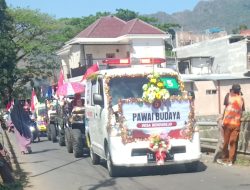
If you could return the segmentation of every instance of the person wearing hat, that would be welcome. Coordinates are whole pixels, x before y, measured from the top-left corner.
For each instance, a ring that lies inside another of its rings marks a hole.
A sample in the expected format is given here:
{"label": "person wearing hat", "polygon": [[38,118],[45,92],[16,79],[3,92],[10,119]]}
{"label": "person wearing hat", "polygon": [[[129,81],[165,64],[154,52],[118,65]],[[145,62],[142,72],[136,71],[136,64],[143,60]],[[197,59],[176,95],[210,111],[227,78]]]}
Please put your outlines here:
{"label": "person wearing hat", "polygon": [[217,159],[217,162],[220,164],[231,166],[235,160],[234,161],[235,158],[238,140],[240,129],[242,112],[244,111],[244,100],[241,94],[241,88],[239,84],[233,84],[229,94],[228,93],[228,98],[227,102],[225,101],[224,100],[225,107],[224,111],[223,118],[224,141],[222,149],[223,159]]}

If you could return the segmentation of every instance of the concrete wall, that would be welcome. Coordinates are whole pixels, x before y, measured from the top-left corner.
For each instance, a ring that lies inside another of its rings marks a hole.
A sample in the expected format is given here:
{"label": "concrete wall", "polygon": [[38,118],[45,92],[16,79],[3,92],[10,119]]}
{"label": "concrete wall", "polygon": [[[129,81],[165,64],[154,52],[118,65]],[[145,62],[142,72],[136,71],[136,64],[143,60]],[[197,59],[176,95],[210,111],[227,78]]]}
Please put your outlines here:
{"label": "concrete wall", "polygon": [[146,58],[150,57],[165,58],[165,47],[164,40],[162,39],[134,39],[133,38],[132,43],[131,57],[139,58],[143,58],[146,57]]}
{"label": "concrete wall", "polygon": [[177,54],[177,58],[183,58],[197,56],[210,56],[214,57],[214,61],[212,69],[213,73],[236,73],[245,72],[247,68],[247,42],[244,40],[232,43],[229,43],[229,41],[228,36],[212,40],[202,42],[182,47],[178,48],[175,49],[175,50]]}
{"label": "concrete wall", "polygon": [[[193,84],[190,82],[185,82],[185,89],[188,90],[193,90],[195,94],[195,115],[198,116],[205,116],[205,117],[222,114],[224,109],[224,98],[225,96],[229,91],[233,83],[240,83],[243,94],[243,97],[245,101],[245,105],[246,111],[250,112],[250,91],[248,90],[250,87],[250,77],[249,79],[245,78],[246,79],[221,80],[215,81],[194,81]],[[216,90],[216,93],[211,91],[209,90]]]}

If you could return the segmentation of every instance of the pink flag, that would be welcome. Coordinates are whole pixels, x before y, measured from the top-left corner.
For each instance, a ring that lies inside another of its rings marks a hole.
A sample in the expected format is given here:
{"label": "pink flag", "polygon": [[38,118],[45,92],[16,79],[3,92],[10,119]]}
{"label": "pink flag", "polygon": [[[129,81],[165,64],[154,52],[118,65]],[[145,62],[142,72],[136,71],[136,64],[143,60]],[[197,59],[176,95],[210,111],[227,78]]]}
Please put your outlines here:
{"label": "pink flag", "polygon": [[61,69],[58,81],[58,85],[57,86],[59,87],[64,84],[64,77],[63,70]]}
{"label": "pink flag", "polygon": [[13,108],[14,103],[14,99],[13,99],[9,102],[8,103],[6,106],[6,110],[9,111]]}
{"label": "pink flag", "polygon": [[82,81],[87,79],[88,76],[95,72],[99,70],[99,68],[98,64],[94,64],[90,67],[89,67],[83,76]]}
{"label": "pink flag", "polygon": [[58,81],[57,86],[56,94],[58,97],[58,91],[57,91],[61,85],[62,86],[64,83],[64,77],[63,70],[61,69]]}
{"label": "pink flag", "polygon": [[31,99],[31,111],[34,112],[35,110],[36,105],[38,102],[38,100],[34,89],[32,90]]}

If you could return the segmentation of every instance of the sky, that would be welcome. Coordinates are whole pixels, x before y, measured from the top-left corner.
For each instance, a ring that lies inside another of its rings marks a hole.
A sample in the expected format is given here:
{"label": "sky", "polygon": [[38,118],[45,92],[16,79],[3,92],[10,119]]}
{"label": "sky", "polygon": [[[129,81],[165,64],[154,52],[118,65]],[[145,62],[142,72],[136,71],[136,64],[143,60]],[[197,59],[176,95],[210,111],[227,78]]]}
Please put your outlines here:
{"label": "sky", "polygon": [[47,13],[51,16],[53,16],[56,18],[60,18],[64,17],[68,18],[75,17],[82,17],[96,14],[96,12],[102,12],[106,11],[108,12],[115,13],[115,10],[120,8],[124,9],[128,9],[132,11],[137,12],[141,15],[155,13],[161,11],[171,14],[177,12],[187,10],[192,10],[195,6],[200,0],[5,0],[8,7],[13,7],[13,8],[17,7],[34,9],[38,10],[43,13]]}

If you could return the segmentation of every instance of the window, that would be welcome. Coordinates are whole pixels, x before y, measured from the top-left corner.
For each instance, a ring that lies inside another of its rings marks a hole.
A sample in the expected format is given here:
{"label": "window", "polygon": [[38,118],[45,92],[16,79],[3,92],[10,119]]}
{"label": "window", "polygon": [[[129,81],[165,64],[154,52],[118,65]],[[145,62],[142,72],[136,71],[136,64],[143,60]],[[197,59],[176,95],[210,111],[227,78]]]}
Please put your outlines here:
{"label": "window", "polygon": [[92,80],[91,83],[92,84],[91,87],[91,105],[94,105],[93,96],[94,93],[98,93],[97,82],[96,80]]}
{"label": "window", "polygon": [[206,90],[206,94],[209,95],[213,94],[217,94],[217,90]]}
{"label": "window", "polygon": [[99,92],[98,90],[99,93],[102,97],[103,101],[102,102],[102,106],[104,106],[104,97],[103,84],[103,80],[100,78],[98,78],[98,84]]}
{"label": "window", "polygon": [[93,65],[93,58],[92,54],[86,54],[87,63],[87,67],[89,67]]}
{"label": "window", "polygon": [[115,53],[107,53],[106,56],[106,58],[115,58]]}
{"label": "window", "polygon": [[[143,93],[142,85],[143,87],[143,85],[148,83],[148,79],[145,77],[136,77],[132,78],[126,77],[122,77],[124,78],[112,78],[110,81],[110,95],[112,98],[112,106],[116,105],[117,104],[119,99],[136,98],[141,98]],[[162,76],[161,79],[163,81],[164,85],[168,90],[170,93],[170,95],[176,95],[180,94],[179,85],[176,79],[177,78],[174,78]]]}

